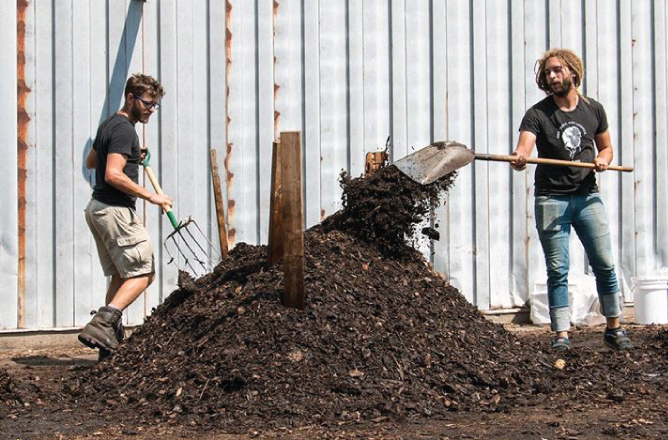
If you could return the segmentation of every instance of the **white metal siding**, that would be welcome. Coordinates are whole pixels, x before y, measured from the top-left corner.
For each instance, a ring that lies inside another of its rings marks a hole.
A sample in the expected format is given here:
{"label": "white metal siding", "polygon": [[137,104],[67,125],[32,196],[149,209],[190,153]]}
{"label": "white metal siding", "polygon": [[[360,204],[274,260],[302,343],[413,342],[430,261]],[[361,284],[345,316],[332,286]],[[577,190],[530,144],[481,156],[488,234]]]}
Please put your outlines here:
{"label": "white metal siding", "polygon": [[[389,134],[393,161],[435,140],[457,140],[480,152],[507,154],[513,152],[523,112],[545,95],[534,84],[534,62],[548,47],[570,47],[582,56],[587,72],[582,92],[605,104],[616,154],[615,163],[636,167],[633,174],[606,172],[598,179],[611,221],[614,254],[625,297],[630,300],[630,276],[655,274],[668,263],[668,131],[668,33],[665,28],[668,9],[663,1],[644,1],[396,0],[154,0],[28,1],[23,34],[17,31],[17,2],[4,0],[0,2],[0,145],[4,157],[0,164],[2,216],[0,222],[1,330],[75,327],[84,324],[103,300],[106,284],[83,215],[95,176],[82,165],[101,121],[122,106],[125,79],[140,70],[158,78],[167,90],[162,107],[147,125],[137,127],[140,138],[152,151],[152,164],[167,194],[174,196],[176,217],[193,216],[218,244],[209,165],[209,148],[218,149],[230,243],[267,243],[272,140],[282,131],[302,130],[304,157],[305,218],[308,228],[340,208],[339,172],[362,175],[365,152],[382,150]],[[423,249],[442,273],[482,310],[523,306],[535,283],[544,280],[544,263],[533,219],[533,167],[525,173],[512,172],[507,164],[480,161],[462,169],[444,206],[437,208],[435,222],[443,238]],[[158,279],[124,316],[129,324],[138,323],[175,288],[177,274],[160,245],[172,227],[157,208],[140,201],[137,208],[146,221],[156,252]],[[19,189],[22,183],[17,162],[17,71],[26,83],[25,109],[28,115],[25,222],[25,272],[19,271]],[[581,279],[588,270],[584,251],[573,238],[571,279]],[[26,49],[17,70],[17,43]],[[25,285],[25,302],[20,304],[22,281]]]}

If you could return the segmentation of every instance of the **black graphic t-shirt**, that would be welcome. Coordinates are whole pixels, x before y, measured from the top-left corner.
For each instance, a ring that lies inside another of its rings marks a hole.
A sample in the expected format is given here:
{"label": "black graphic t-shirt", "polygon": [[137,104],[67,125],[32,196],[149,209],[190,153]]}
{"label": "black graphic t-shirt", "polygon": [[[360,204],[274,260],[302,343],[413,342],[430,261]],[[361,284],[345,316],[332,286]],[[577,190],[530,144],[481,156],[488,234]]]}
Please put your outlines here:
{"label": "black graphic t-shirt", "polygon": [[[519,130],[535,133],[538,157],[592,163],[597,155],[595,136],[608,130],[607,116],[601,104],[590,98],[580,98],[576,108],[570,112],[565,112],[559,109],[552,96],[548,96],[528,110],[521,123]],[[594,170],[589,168],[569,167],[538,164],[535,173],[535,195],[583,195],[598,192]]]}
{"label": "black graphic t-shirt", "polygon": [[138,170],[141,153],[139,139],[133,124],[126,116],[114,114],[102,123],[98,129],[96,137],[92,147],[97,153],[96,182],[92,197],[97,200],[108,205],[129,207],[135,209],[136,197],[124,192],[105,182],[105,177],[108,153],[118,153],[124,155],[127,161],[123,171],[133,182],[138,183],[139,170]]}

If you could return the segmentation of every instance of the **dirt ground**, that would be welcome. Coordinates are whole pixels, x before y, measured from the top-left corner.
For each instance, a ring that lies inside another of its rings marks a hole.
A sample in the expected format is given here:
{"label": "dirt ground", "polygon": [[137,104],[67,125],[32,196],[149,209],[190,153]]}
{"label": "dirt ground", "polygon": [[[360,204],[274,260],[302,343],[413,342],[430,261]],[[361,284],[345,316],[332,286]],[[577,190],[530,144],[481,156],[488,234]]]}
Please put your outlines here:
{"label": "dirt ground", "polygon": [[[576,331],[573,336],[574,350],[562,357],[566,360],[565,374],[574,378],[588,374],[586,359],[637,357],[638,372],[629,374],[628,380],[648,386],[637,388],[637,394],[609,395],[606,384],[592,387],[596,392],[584,400],[579,396],[570,401],[562,397],[546,398],[542,402],[513,407],[500,412],[456,411],[437,417],[423,417],[403,423],[385,421],[369,422],[341,421],[338,425],[322,426],[312,424],[266,429],[256,427],[243,432],[230,433],[228,429],[166,422],[154,423],[149,419],[139,423],[121,410],[102,414],[97,411],[92,413],[84,407],[74,408],[65,403],[59,408],[57,402],[33,401],[12,407],[0,406],[0,439],[119,438],[127,439],[182,438],[224,439],[239,438],[466,438],[475,439],[498,438],[530,439],[645,438],[668,438],[668,372],[665,368],[668,346],[655,336],[668,330],[668,326],[630,326],[630,333],[638,348],[631,354],[614,353],[603,347],[600,327]],[[96,354],[87,348],[74,347],[66,349],[0,350],[0,370],[4,370],[21,384],[34,384],[40,388],[42,396],[59,395],[66,380],[91,368],[96,364]],[[546,345],[550,335],[543,327],[510,325],[505,326],[524,344]],[[641,371],[642,358],[657,359],[655,372]]]}

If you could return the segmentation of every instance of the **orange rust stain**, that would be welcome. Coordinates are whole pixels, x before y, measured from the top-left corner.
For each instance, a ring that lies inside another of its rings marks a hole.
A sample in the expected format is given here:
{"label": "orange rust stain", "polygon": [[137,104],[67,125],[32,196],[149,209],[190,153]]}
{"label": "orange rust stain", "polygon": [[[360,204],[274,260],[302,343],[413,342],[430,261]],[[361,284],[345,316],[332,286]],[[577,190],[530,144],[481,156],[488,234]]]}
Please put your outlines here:
{"label": "orange rust stain", "polygon": [[26,274],[25,270],[26,256],[26,193],[28,136],[30,117],[26,109],[27,98],[31,91],[25,80],[25,40],[26,16],[29,2],[25,0],[17,0],[17,96],[18,100],[17,113],[18,133],[17,137],[18,195],[18,328],[25,328],[25,316]]}
{"label": "orange rust stain", "polygon": [[326,211],[323,209],[322,208],[320,213],[321,221],[323,221],[326,217]]}
{"label": "orange rust stain", "polygon": [[229,128],[231,123],[231,119],[229,111],[229,105],[230,89],[229,85],[231,76],[232,54],[232,45],[233,37],[231,20],[233,7],[229,0],[226,3],[226,12],[225,29],[226,37],[225,46],[226,68],[226,73],[225,94],[226,98],[225,105],[225,122],[226,126],[225,135],[226,136],[225,143],[226,149],[223,164],[225,172],[226,183],[227,205],[227,221],[229,226],[228,231],[228,242],[229,246],[233,246],[235,241],[235,229],[231,227],[234,221],[235,208],[235,202],[232,196],[232,187],[234,179],[234,173],[232,172],[231,165],[232,154],[234,147],[229,138]]}
{"label": "orange rust stain", "polygon": [[[272,9],[273,16],[272,27],[273,41],[276,42],[276,24],[278,16],[279,4],[278,0],[273,0],[273,11]],[[280,111],[274,110],[274,139],[279,139],[279,131]],[[273,99],[274,109],[276,109],[277,97],[280,89],[280,85],[274,82],[274,94]],[[273,60],[274,78],[276,78],[276,65],[278,62],[278,58],[274,54]]]}

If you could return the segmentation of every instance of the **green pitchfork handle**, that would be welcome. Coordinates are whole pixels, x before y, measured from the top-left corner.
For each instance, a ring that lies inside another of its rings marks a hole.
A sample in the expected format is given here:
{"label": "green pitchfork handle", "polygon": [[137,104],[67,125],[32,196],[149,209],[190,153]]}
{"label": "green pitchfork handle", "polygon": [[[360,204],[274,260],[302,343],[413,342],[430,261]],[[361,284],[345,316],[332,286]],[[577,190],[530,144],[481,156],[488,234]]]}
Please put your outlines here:
{"label": "green pitchfork handle", "polygon": [[[157,194],[162,195],[164,194],[160,185],[157,179],[149,165],[150,159],[150,151],[146,149],[146,154],[145,158],[142,163],[149,178]],[[171,208],[163,206],[163,210],[167,215],[174,229],[176,229],[179,227],[179,223],[171,209]]]}

